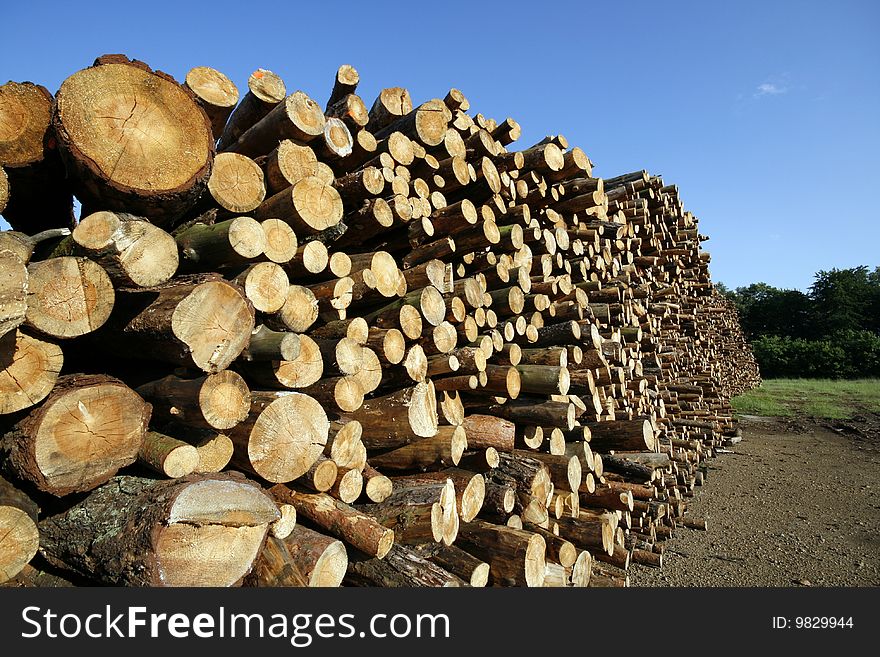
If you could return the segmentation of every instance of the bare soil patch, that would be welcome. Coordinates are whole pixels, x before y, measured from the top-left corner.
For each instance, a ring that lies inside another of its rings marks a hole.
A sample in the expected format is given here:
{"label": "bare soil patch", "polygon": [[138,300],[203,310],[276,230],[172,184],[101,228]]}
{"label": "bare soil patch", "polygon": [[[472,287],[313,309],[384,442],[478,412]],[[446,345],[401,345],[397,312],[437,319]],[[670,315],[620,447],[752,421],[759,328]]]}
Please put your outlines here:
{"label": "bare soil patch", "polygon": [[632,586],[745,586],[768,587],[809,586],[880,586],[880,415],[867,412],[849,420],[786,419],[742,416],[743,441],[709,463],[709,478],[689,505],[691,515],[708,518],[708,532],[679,529],[667,544],[662,571],[634,564],[629,574]]}

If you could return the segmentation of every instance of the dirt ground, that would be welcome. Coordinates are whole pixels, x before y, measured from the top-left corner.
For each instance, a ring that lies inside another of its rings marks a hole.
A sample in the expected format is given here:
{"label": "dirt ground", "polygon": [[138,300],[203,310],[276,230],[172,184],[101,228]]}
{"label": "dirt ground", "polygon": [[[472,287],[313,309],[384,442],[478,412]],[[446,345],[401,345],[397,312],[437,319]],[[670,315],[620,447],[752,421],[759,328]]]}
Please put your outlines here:
{"label": "dirt ground", "polygon": [[743,441],[711,461],[707,481],[688,505],[693,516],[708,518],[708,532],[680,529],[667,544],[662,571],[635,564],[630,567],[631,586],[880,586],[880,415],[868,413],[849,421],[786,420],[753,416],[742,417]]}

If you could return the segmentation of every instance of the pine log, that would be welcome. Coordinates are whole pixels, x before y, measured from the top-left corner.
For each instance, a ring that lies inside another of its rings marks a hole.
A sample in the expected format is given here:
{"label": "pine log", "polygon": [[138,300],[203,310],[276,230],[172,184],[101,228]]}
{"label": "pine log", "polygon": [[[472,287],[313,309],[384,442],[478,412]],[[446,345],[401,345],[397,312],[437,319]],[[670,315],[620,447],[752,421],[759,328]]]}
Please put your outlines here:
{"label": "pine log", "polygon": [[136,460],[149,421],[151,408],[133,391],[118,380],[98,375],[67,375],[59,378],[56,386],[43,403],[17,422],[2,438],[2,450],[6,455],[6,468],[18,478],[29,481],[42,491],[58,496],[90,490],[110,479],[121,468],[131,464]]}
{"label": "pine log", "polygon": [[216,140],[222,133],[229,117],[239,100],[239,91],[229,78],[219,71],[210,67],[201,66],[190,69],[185,78],[184,84],[194,95],[198,104],[206,113],[211,124],[213,138]]}
{"label": "pine log", "polygon": [[462,521],[468,522],[477,516],[482,508],[486,493],[486,485],[485,478],[481,475],[465,469],[451,467],[436,471],[429,471],[416,474],[398,476],[393,478],[395,489],[414,487],[444,483],[449,479],[454,485],[457,512]]}
{"label": "pine log", "polygon": [[459,522],[454,485],[450,478],[445,481],[411,487],[395,487],[394,492],[381,503],[364,505],[357,507],[363,512],[375,518],[378,522],[394,531],[395,543],[417,544],[434,541],[450,545],[455,541],[458,534]]}
{"label": "pine log", "polygon": [[255,587],[308,587],[307,577],[300,571],[299,567],[294,561],[284,540],[270,535],[255,561],[251,572],[244,581],[244,586]]}
{"label": "pine log", "polygon": [[268,70],[260,68],[250,74],[248,81],[248,91],[230,116],[218,140],[218,150],[225,150],[239,139],[242,134],[268,114],[273,108],[284,100],[286,95],[286,87],[280,77]]}
{"label": "pine log", "polygon": [[28,408],[42,401],[51,391],[55,385],[63,364],[63,352],[58,345],[32,336],[17,328],[0,337],[0,397],[0,415],[12,413]]}
{"label": "pine log", "polygon": [[392,123],[412,111],[413,107],[410,95],[406,89],[399,87],[383,88],[369,112],[369,122],[367,127],[374,133]]}
{"label": "pine log", "polygon": [[239,153],[227,152],[218,154],[214,159],[212,170],[207,185],[207,195],[204,199],[232,214],[242,214],[250,212],[258,207],[265,198],[267,190],[262,169],[254,160]]}
{"label": "pine log", "polygon": [[365,484],[364,489],[367,499],[375,503],[380,503],[384,501],[392,494],[394,487],[392,480],[374,468],[369,463],[364,467],[363,474]]}
{"label": "pine log", "polygon": [[289,566],[273,569],[277,574],[270,578],[266,577],[268,570],[264,565],[262,569],[263,575],[256,585],[263,586],[288,586],[289,571],[301,573],[305,582],[308,587],[339,587],[348,567],[348,559],[345,547],[342,542],[300,525],[296,525],[290,535],[281,541],[284,547],[283,553],[289,561]]}
{"label": "pine log", "polygon": [[538,587],[542,586],[544,581],[546,544],[540,535],[508,527],[502,527],[480,520],[475,520],[469,523],[463,523],[460,529],[459,545],[462,549],[490,564],[490,583],[501,585]]}
{"label": "pine log", "polygon": [[221,267],[233,267],[246,265],[263,254],[265,245],[265,234],[260,223],[250,217],[238,217],[209,225],[197,222],[175,232],[174,236],[181,255],[181,267],[191,271],[211,271]]}
{"label": "pine log", "polygon": [[32,500],[4,479],[0,477],[0,585],[17,576],[36,554],[40,543],[40,538],[37,526],[39,509]]}
{"label": "pine log", "polygon": [[268,490],[276,501],[291,504],[296,507],[298,515],[308,520],[349,545],[372,557],[383,559],[388,553],[394,543],[394,532],[378,523],[375,519],[324,493],[312,494],[293,490],[283,485],[277,485]]}
{"label": "pine log", "polygon": [[347,95],[355,92],[360,79],[357,71],[352,65],[344,64],[337,69],[333,89],[327,103],[327,107],[331,106],[341,98]]}
{"label": "pine log", "polygon": [[439,426],[435,436],[426,438],[417,439],[410,443],[389,451],[371,456],[371,463],[377,467],[389,470],[412,470],[434,466],[445,467],[452,465],[457,465],[463,453],[468,447],[465,429],[459,426]]}
{"label": "pine log", "polygon": [[323,408],[316,400],[305,394],[285,391],[274,392],[254,391],[251,396],[251,410],[247,418],[227,433],[235,446],[234,462],[247,470],[255,473],[267,481],[275,483],[289,482],[305,474],[321,455],[329,433],[329,422]]}
{"label": "pine log", "polygon": [[368,400],[356,411],[343,414],[343,419],[348,421],[357,420],[363,428],[362,440],[367,448],[372,450],[393,449],[409,443],[420,438],[429,438],[437,434],[438,426],[437,404],[435,390],[432,382],[428,381],[387,395]]}
{"label": "pine log", "polygon": [[655,432],[649,420],[619,420],[615,421],[607,421],[587,424],[591,431],[592,436],[590,442],[592,448],[604,452],[613,450],[620,451],[654,451],[656,446]]}
{"label": "pine log", "polygon": [[116,297],[116,312],[101,335],[100,345],[124,357],[151,359],[189,367],[194,366],[208,373],[215,373],[227,367],[243,350],[254,327],[254,310],[239,288],[225,281],[216,274],[191,277],[179,277],[162,286],[151,288],[118,290]]}
{"label": "pine log", "polygon": [[469,553],[454,545],[449,546],[441,544],[418,548],[419,552],[423,554],[428,560],[454,575],[458,576],[471,587],[485,587],[488,582],[490,569],[489,564],[475,557]]}
{"label": "pine log", "polygon": [[282,139],[290,139],[302,144],[309,143],[322,134],[325,126],[325,117],[317,103],[301,91],[296,91],[280,102],[264,117],[239,136],[236,142],[223,149],[252,157],[256,157],[270,153]]}
{"label": "pine log", "polygon": [[458,577],[419,555],[412,549],[402,545],[395,544],[384,559],[365,558],[361,555],[353,555],[349,562],[349,567],[344,580],[344,585],[359,586],[404,587],[457,587],[464,586],[464,582]]}
{"label": "pine log", "polygon": [[25,321],[27,310],[28,270],[23,259],[15,252],[3,249],[0,244],[0,338],[18,327]]}
{"label": "pine log", "polygon": [[0,211],[13,229],[29,234],[52,228],[72,228],[74,223],[72,194],[68,184],[51,125],[53,97],[45,87],[28,82],[18,83],[10,81],[0,87],[0,144]]}
{"label": "pine log", "polygon": [[247,417],[251,407],[250,391],[244,379],[238,374],[229,370],[224,370],[217,373],[189,379],[171,375],[143,384],[135,390],[153,405],[153,419],[163,422],[174,422],[196,428],[222,430],[231,429]]}
{"label": "pine log", "polygon": [[245,295],[252,304],[257,312],[273,313],[282,309],[288,298],[290,287],[288,276],[281,266],[273,262],[260,262],[248,267],[236,276],[233,280],[244,289]]}
{"label": "pine log", "polygon": [[100,265],[116,285],[149,287],[165,283],[176,273],[179,263],[178,248],[173,237],[160,228],[153,225],[143,218],[124,213],[101,211],[87,216],[80,221],[70,236],[54,249],[52,256],[73,255],[86,256]]}
{"label": "pine log", "polygon": [[28,267],[27,311],[25,317],[25,325],[52,337],[61,338],[78,337],[97,330],[107,321],[114,307],[116,297],[112,282],[102,267],[92,260],[78,257],[62,257],[31,263]]}
{"label": "pine log", "polygon": [[199,454],[196,448],[192,445],[155,431],[147,431],[138,454],[138,460],[156,472],[170,478],[177,478],[186,476],[195,472],[199,465]]}
{"label": "pine log", "polygon": [[343,203],[337,191],[316,177],[306,177],[291,186],[266,199],[253,213],[254,217],[260,220],[275,218],[286,222],[295,230],[298,237],[314,235],[339,224],[343,215]]}
{"label": "pine log", "polygon": [[214,154],[214,142],[210,122],[192,96],[168,75],[150,70],[145,64],[121,55],[106,55],[96,60],[93,66],[75,73],[63,82],[56,98],[53,121],[60,151],[73,182],[76,195],[90,211],[103,210],[129,212],[158,223],[170,221],[184,214],[196,201],[206,186]]}
{"label": "pine log", "polygon": [[317,157],[311,147],[286,139],[278,144],[266,157],[256,159],[263,164],[266,182],[269,192],[273,195],[295,184],[306,177],[314,177],[317,173]]}
{"label": "pine log", "polygon": [[66,512],[40,522],[41,552],[51,563],[107,584],[129,586],[231,586],[240,583],[250,570],[266,537],[269,523],[279,518],[276,506],[257,486],[240,477],[225,475],[192,475],[183,479],[161,480],[121,477],[113,479]]}

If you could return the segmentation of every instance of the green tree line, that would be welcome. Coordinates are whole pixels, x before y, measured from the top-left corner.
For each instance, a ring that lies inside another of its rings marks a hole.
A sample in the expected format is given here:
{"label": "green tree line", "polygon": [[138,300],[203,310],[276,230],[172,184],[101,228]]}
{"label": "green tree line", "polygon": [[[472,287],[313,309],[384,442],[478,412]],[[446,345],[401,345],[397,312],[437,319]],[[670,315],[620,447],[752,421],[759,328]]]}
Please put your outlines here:
{"label": "green tree line", "polygon": [[751,344],[764,377],[847,378],[880,377],[880,267],[861,266],[849,269],[834,269],[818,272],[808,292],[780,289],[764,283],[757,283],[730,291],[721,283],[717,287],[736,304],[744,331]]}

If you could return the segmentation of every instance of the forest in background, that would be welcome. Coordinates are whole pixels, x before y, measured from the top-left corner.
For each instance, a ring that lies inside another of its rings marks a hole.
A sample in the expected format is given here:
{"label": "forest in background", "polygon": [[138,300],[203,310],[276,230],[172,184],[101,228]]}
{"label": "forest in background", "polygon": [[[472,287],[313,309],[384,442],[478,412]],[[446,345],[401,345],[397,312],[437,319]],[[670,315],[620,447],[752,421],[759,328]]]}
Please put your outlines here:
{"label": "forest in background", "polygon": [[880,267],[861,266],[848,269],[834,269],[816,272],[814,282],[807,291],[780,289],[764,283],[756,283],[732,290],[720,283],[716,286],[736,304],[744,331],[752,346],[764,378],[856,378],[880,376]]}

